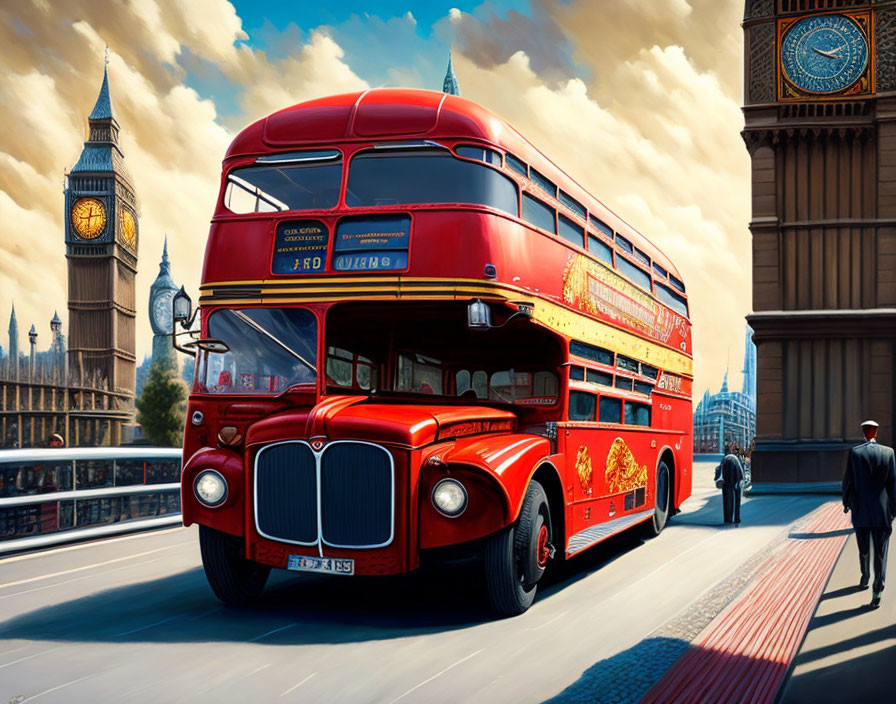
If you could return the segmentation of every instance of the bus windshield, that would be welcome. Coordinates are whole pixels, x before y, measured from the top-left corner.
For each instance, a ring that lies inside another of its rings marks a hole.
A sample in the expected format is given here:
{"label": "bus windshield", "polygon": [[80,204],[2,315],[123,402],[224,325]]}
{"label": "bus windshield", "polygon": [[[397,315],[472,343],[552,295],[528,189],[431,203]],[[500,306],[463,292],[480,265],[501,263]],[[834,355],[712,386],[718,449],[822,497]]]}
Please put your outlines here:
{"label": "bus windshield", "polygon": [[559,398],[558,366],[562,363],[563,348],[550,333],[522,321],[491,332],[485,345],[481,331],[467,329],[465,305],[439,306],[423,304],[359,304],[336,305],[328,314],[326,332],[327,341],[326,384],[331,393],[382,393],[450,398],[534,407],[554,406]]}
{"label": "bus windshield", "polygon": [[316,380],[317,320],[309,310],[297,308],[245,308],[241,309],[222,309],[212,312],[208,319],[208,336],[227,343],[229,351],[223,354],[209,351],[202,352],[196,374],[196,391],[219,394],[276,395],[296,385],[314,384]]}
{"label": "bus windshield", "polygon": [[346,205],[351,207],[409,204],[462,203],[489,206],[518,216],[518,200],[517,187],[512,180],[498,171],[483,164],[457,158],[445,149],[397,150],[369,150],[360,153],[351,159],[346,196]]}

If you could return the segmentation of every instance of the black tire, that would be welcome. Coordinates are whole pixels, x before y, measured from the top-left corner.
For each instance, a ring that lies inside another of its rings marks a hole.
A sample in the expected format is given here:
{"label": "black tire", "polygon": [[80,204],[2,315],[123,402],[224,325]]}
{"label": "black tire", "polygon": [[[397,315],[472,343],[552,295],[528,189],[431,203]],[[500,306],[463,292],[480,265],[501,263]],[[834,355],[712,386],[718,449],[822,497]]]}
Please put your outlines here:
{"label": "black tire", "polygon": [[667,522],[670,514],[671,500],[671,480],[669,468],[664,461],[661,461],[657,469],[656,486],[656,491],[657,499],[653,517],[645,523],[645,536],[649,538],[656,537],[661,533]]}
{"label": "black tire", "polygon": [[513,525],[493,536],[486,543],[483,555],[487,590],[491,606],[499,615],[512,616],[525,612],[534,601],[538,582],[544,573],[551,551],[553,532],[547,496],[538,481],[532,481],[528,487],[518,519]]}
{"label": "black tire", "polygon": [[210,586],[217,597],[226,604],[238,606],[245,605],[256,599],[264,589],[271,568],[245,559],[242,555],[242,539],[221,532],[200,524],[199,529],[200,545],[203,567]]}

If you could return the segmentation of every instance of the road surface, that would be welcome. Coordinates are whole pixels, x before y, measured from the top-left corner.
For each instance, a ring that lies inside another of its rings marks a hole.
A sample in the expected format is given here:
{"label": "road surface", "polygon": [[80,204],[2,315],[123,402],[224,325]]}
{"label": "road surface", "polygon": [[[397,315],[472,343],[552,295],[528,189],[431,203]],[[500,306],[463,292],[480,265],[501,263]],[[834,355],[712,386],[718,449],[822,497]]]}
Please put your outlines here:
{"label": "road surface", "polygon": [[696,464],[694,493],[659,538],[644,542],[635,533],[617,536],[554,570],[529,612],[513,619],[495,620],[484,606],[484,586],[476,571],[440,568],[394,578],[353,578],[294,574],[275,571],[258,606],[246,609],[225,608],[212,595],[202,572],[196,526],[130,536],[0,560],[0,704],[8,702],[272,702],[541,702],[565,691],[567,701],[603,660],[635,672],[645,665],[636,658],[638,644],[676,617],[693,611],[699,597],[780,536],[785,527],[823,503],[824,497],[753,497],[744,502],[741,528],[721,527],[721,497],[712,484],[712,463]]}

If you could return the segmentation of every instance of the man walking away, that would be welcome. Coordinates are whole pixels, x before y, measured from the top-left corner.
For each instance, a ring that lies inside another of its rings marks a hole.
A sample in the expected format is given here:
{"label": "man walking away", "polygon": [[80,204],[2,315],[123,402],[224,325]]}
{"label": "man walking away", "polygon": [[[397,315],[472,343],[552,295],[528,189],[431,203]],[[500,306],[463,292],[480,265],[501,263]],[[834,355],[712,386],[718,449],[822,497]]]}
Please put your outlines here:
{"label": "man walking away", "polygon": [[851,448],[842,485],[843,512],[852,511],[852,520],[858,544],[861,575],[860,588],[867,588],[870,575],[869,569],[870,547],[874,549],[874,574],[873,593],[870,605],[873,609],[879,606],[885,580],[887,548],[896,509],[896,457],[892,448],[877,443],[875,439],[879,424],[869,419],[862,424],[862,430],[867,442]]}
{"label": "man walking away", "polygon": [[723,459],[721,465],[722,493],[723,503],[724,523],[729,524],[740,525],[741,490],[744,477],[743,468],[737,456],[729,453]]}

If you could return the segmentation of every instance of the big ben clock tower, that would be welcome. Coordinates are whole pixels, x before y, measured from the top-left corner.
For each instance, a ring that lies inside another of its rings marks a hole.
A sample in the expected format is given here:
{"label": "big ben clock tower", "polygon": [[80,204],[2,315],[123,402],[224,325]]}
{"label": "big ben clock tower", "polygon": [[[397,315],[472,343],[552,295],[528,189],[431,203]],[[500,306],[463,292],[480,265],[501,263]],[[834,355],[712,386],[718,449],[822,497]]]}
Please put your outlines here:
{"label": "big ben clock tower", "polygon": [[757,345],[757,436],[753,459],[753,479],[757,489],[835,489],[843,474],[848,448],[861,438],[860,423],[869,418],[881,423],[881,441],[890,444],[896,436],[896,378],[894,374],[896,335],[896,0],[746,0],[743,28],[745,33],[744,137],[752,162],[753,313],[748,317]]}
{"label": "big ben clock tower", "polygon": [[98,99],[89,117],[89,136],[77,162],[68,174],[65,192],[65,236],[68,267],[69,351],[70,369],[79,374],[81,385],[102,384],[116,394],[117,409],[109,409],[125,423],[132,418],[136,378],[135,333],[136,304],[135,283],[137,264],[138,231],[134,190],[123,162],[124,158],[119,145],[119,125],[112,113],[109,90],[107,65]]}

